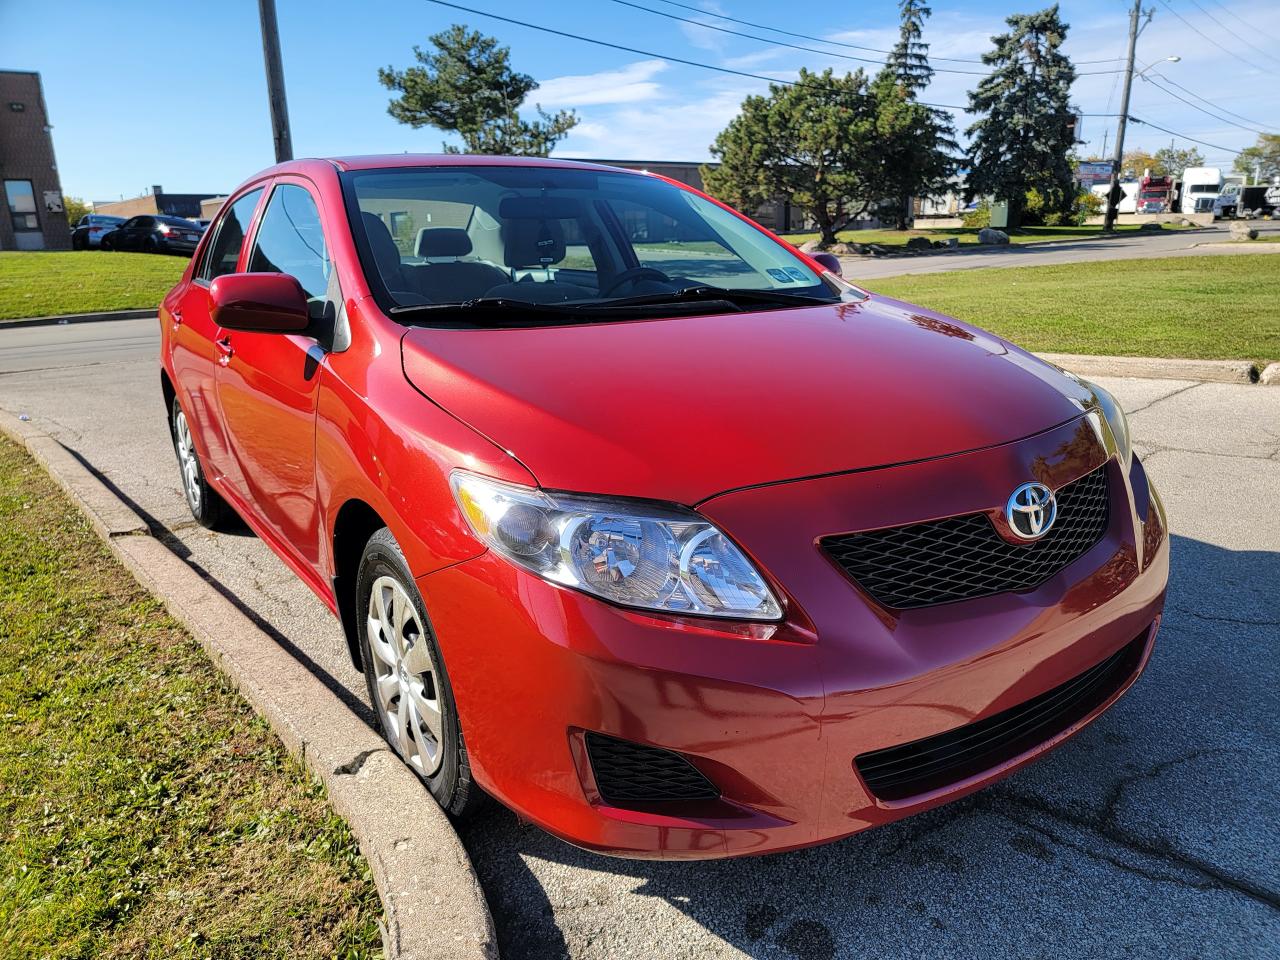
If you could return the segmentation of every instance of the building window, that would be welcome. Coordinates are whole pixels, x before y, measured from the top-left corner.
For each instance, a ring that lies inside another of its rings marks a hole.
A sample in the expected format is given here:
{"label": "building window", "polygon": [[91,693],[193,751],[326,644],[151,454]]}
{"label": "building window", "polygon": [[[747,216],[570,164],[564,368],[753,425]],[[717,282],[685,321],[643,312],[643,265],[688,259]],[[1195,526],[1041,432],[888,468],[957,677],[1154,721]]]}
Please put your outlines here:
{"label": "building window", "polygon": [[6,180],[3,184],[14,231],[36,231],[40,229],[37,217],[34,191],[31,180]]}
{"label": "building window", "polygon": [[25,104],[21,102],[8,102],[9,109],[13,112],[25,112]]}

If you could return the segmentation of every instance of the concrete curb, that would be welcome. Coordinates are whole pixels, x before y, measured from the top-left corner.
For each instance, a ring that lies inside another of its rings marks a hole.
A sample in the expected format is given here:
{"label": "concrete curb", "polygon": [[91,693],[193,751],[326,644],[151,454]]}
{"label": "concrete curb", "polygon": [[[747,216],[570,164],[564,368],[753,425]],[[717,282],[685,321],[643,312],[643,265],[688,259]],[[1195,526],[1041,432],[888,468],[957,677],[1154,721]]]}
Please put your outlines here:
{"label": "concrete curb", "polygon": [[30,424],[0,410],[0,431],[25,447],[67,493],[120,560],[198,640],[213,661],[295,755],[300,756],[325,785],[330,803],[350,826],[370,867],[384,910],[383,934],[388,960],[497,960],[497,940],[485,898],[466,852],[444,812],[406,766],[389,749],[385,741],[323,684],[190,566],[152,535],[146,523],[64,446]]}
{"label": "concrete curb", "polygon": [[150,318],[157,316],[157,308],[124,310],[15,319],[11,320],[0,320],[0,328],[57,325],[76,323]]}
{"label": "concrete curb", "polygon": [[[895,248],[882,255],[838,255],[841,260],[853,263],[946,254],[951,255],[986,250],[1015,250],[1027,248],[1039,248],[1114,239],[1121,237],[1129,237],[1129,233],[1121,234],[1117,233],[1109,234],[1105,233],[1086,237],[1054,239],[1003,244],[975,244],[959,245],[953,248],[933,248],[908,251],[903,248]],[[1201,233],[1209,229],[1203,226],[1183,229],[1164,231],[1163,236]],[[1208,246],[1212,244],[1200,243],[1192,246]],[[1151,231],[1148,235],[1154,235],[1156,231]]]}
{"label": "concrete curb", "polygon": [[1081,375],[1190,380],[1244,384],[1258,383],[1259,375],[1256,365],[1249,361],[1172,359],[1114,356],[1103,356],[1048,353],[1036,353],[1040,358]]}
{"label": "concrete curb", "polygon": [[1262,372],[1259,381],[1261,385],[1276,386],[1280,386],[1280,362],[1270,363]]}

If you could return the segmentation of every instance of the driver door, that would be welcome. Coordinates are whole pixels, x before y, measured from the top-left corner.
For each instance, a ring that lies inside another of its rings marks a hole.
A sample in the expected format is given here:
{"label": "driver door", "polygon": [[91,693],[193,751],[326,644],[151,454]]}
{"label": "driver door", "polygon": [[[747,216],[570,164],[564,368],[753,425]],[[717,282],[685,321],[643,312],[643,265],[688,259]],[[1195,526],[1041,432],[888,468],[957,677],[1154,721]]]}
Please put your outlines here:
{"label": "driver door", "polygon": [[[312,335],[220,330],[216,332],[219,359],[215,379],[217,402],[226,431],[234,469],[228,471],[227,482],[252,514],[285,550],[313,572],[319,565],[320,526],[315,483],[315,424],[317,391],[325,350]],[[278,272],[295,276],[310,300],[313,318],[320,322],[330,298],[333,269],[321,223],[319,201],[308,182],[298,177],[277,178],[258,223],[246,261],[246,272]]]}

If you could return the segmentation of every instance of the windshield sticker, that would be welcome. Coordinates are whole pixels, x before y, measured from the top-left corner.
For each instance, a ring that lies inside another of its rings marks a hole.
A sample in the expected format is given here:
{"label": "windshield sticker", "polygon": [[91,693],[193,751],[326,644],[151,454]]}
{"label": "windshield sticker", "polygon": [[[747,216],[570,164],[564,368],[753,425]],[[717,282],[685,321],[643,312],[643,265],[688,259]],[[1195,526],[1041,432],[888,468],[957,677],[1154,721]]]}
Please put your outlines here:
{"label": "windshield sticker", "polygon": [[793,282],[795,278],[790,275],[788,271],[778,268],[768,268],[767,273],[776,280],[781,283],[788,283]]}
{"label": "windshield sticker", "polygon": [[803,270],[797,267],[787,267],[785,269],[787,274],[795,280],[804,282],[807,278]]}

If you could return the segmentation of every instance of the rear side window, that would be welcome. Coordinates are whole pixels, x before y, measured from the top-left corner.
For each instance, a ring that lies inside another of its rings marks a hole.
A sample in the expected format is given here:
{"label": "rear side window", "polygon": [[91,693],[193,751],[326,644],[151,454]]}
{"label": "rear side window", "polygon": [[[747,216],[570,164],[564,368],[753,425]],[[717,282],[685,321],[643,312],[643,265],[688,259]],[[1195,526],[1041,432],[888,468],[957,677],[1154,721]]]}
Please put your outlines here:
{"label": "rear side window", "polygon": [[324,300],[331,268],[317,207],[309,191],[295,184],[282,184],[272,194],[255,237],[253,250],[248,268],[250,272],[279,272],[295,277],[310,300]]}
{"label": "rear side window", "polygon": [[203,261],[197,274],[202,280],[211,281],[215,278],[235,271],[245,236],[249,228],[252,216],[262,192],[262,188],[258,188],[237,199],[219,218],[213,240],[206,248]]}

